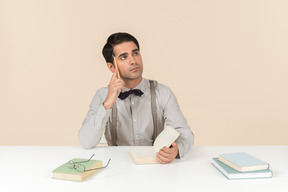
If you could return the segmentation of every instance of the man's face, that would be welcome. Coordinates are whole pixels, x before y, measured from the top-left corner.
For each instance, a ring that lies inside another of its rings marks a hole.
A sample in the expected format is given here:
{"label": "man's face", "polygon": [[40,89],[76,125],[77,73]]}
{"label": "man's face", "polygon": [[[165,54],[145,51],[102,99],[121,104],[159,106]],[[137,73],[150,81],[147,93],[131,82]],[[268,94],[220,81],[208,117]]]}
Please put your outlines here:
{"label": "man's face", "polygon": [[120,73],[121,79],[126,80],[138,80],[142,78],[142,74],[143,68],[142,58],[138,49],[138,48],[135,43],[131,41],[132,42],[124,42],[120,44],[114,46],[114,53],[118,64],[118,68]]}

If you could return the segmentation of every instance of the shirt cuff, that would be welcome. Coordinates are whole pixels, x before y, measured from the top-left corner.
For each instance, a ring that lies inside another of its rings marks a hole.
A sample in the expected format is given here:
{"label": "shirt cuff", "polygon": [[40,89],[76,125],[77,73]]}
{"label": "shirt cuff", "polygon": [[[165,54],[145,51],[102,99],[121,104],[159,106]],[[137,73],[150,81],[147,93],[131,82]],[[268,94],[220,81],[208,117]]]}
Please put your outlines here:
{"label": "shirt cuff", "polygon": [[178,149],[178,154],[176,158],[181,158],[179,159],[183,158],[184,154],[184,148],[183,144],[179,142],[179,144],[177,141]]}

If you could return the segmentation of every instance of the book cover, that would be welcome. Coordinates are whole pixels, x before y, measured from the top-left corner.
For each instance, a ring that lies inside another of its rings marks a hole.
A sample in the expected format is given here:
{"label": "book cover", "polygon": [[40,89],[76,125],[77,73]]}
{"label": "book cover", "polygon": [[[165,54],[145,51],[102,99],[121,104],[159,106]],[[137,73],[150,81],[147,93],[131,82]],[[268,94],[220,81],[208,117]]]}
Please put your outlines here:
{"label": "book cover", "polygon": [[[91,175],[97,172],[102,169],[84,172],[80,172],[73,168],[71,168],[67,165],[69,161],[54,169],[52,172],[53,174],[52,178],[57,179],[67,180],[74,181],[82,181],[84,180]],[[86,170],[95,168],[102,167],[102,161],[98,160],[89,160],[88,162],[80,163],[81,165],[85,166]],[[88,159],[84,159],[76,158],[71,160],[76,163],[85,161]]]}
{"label": "book cover", "polygon": [[273,174],[271,170],[269,169],[254,171],[244,172],[240,172],[234,169],[229,166],[218,160],[218,158],[212,158],[212,163],[226,178],[231,180],[236,179],[247,179],[266,178],[271,178]]}
{"label": "book cover", "polygon": [[228,153],[219,155],[219,160],[224,163],[235,169],[240,172],[254,171],[259,170],[264,170],[269,168],[269,164],[268,163],[257,158],[249,154],[244,152],[239,152],[241,153]]}
{"label": "book cover", "polygon": [[134,146],[130,148],[129,154],[134,163],[138,165],[139,164],[152,164],[159,163],[156,159],[156,153],[165,146],[170,147],[173,142],[179,137],[180,133],[176,131],[173,127],[169,126],[167,126],[156,138],[153,146]]}

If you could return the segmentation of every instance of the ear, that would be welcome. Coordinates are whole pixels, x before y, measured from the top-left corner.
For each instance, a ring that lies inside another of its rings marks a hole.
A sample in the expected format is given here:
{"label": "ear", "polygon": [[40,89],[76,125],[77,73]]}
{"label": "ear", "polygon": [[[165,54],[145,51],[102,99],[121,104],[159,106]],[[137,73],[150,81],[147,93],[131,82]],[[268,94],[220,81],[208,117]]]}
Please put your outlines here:
{"label": "ear", "polygon": [[107,65],[108,69],[113,73],[114,73],[116,69],[115,68],[115,67],[112,63],[108,62]]}

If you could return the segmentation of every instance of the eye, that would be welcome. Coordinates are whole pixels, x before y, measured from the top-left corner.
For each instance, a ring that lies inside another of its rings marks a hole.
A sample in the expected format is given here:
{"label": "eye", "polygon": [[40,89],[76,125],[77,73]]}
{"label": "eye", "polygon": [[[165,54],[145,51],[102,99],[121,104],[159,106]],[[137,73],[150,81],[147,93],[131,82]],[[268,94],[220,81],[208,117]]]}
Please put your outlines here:
{"label": "eye", "polygon": [[133,52],[133,54],[134,56],[139,55],[139,52],[137,51],[135,52]]}
{"label": "eye", "polygon": [[121,56],[120,59],[123,60],[127,58],[127,56],[123,55],[125,56]]}

